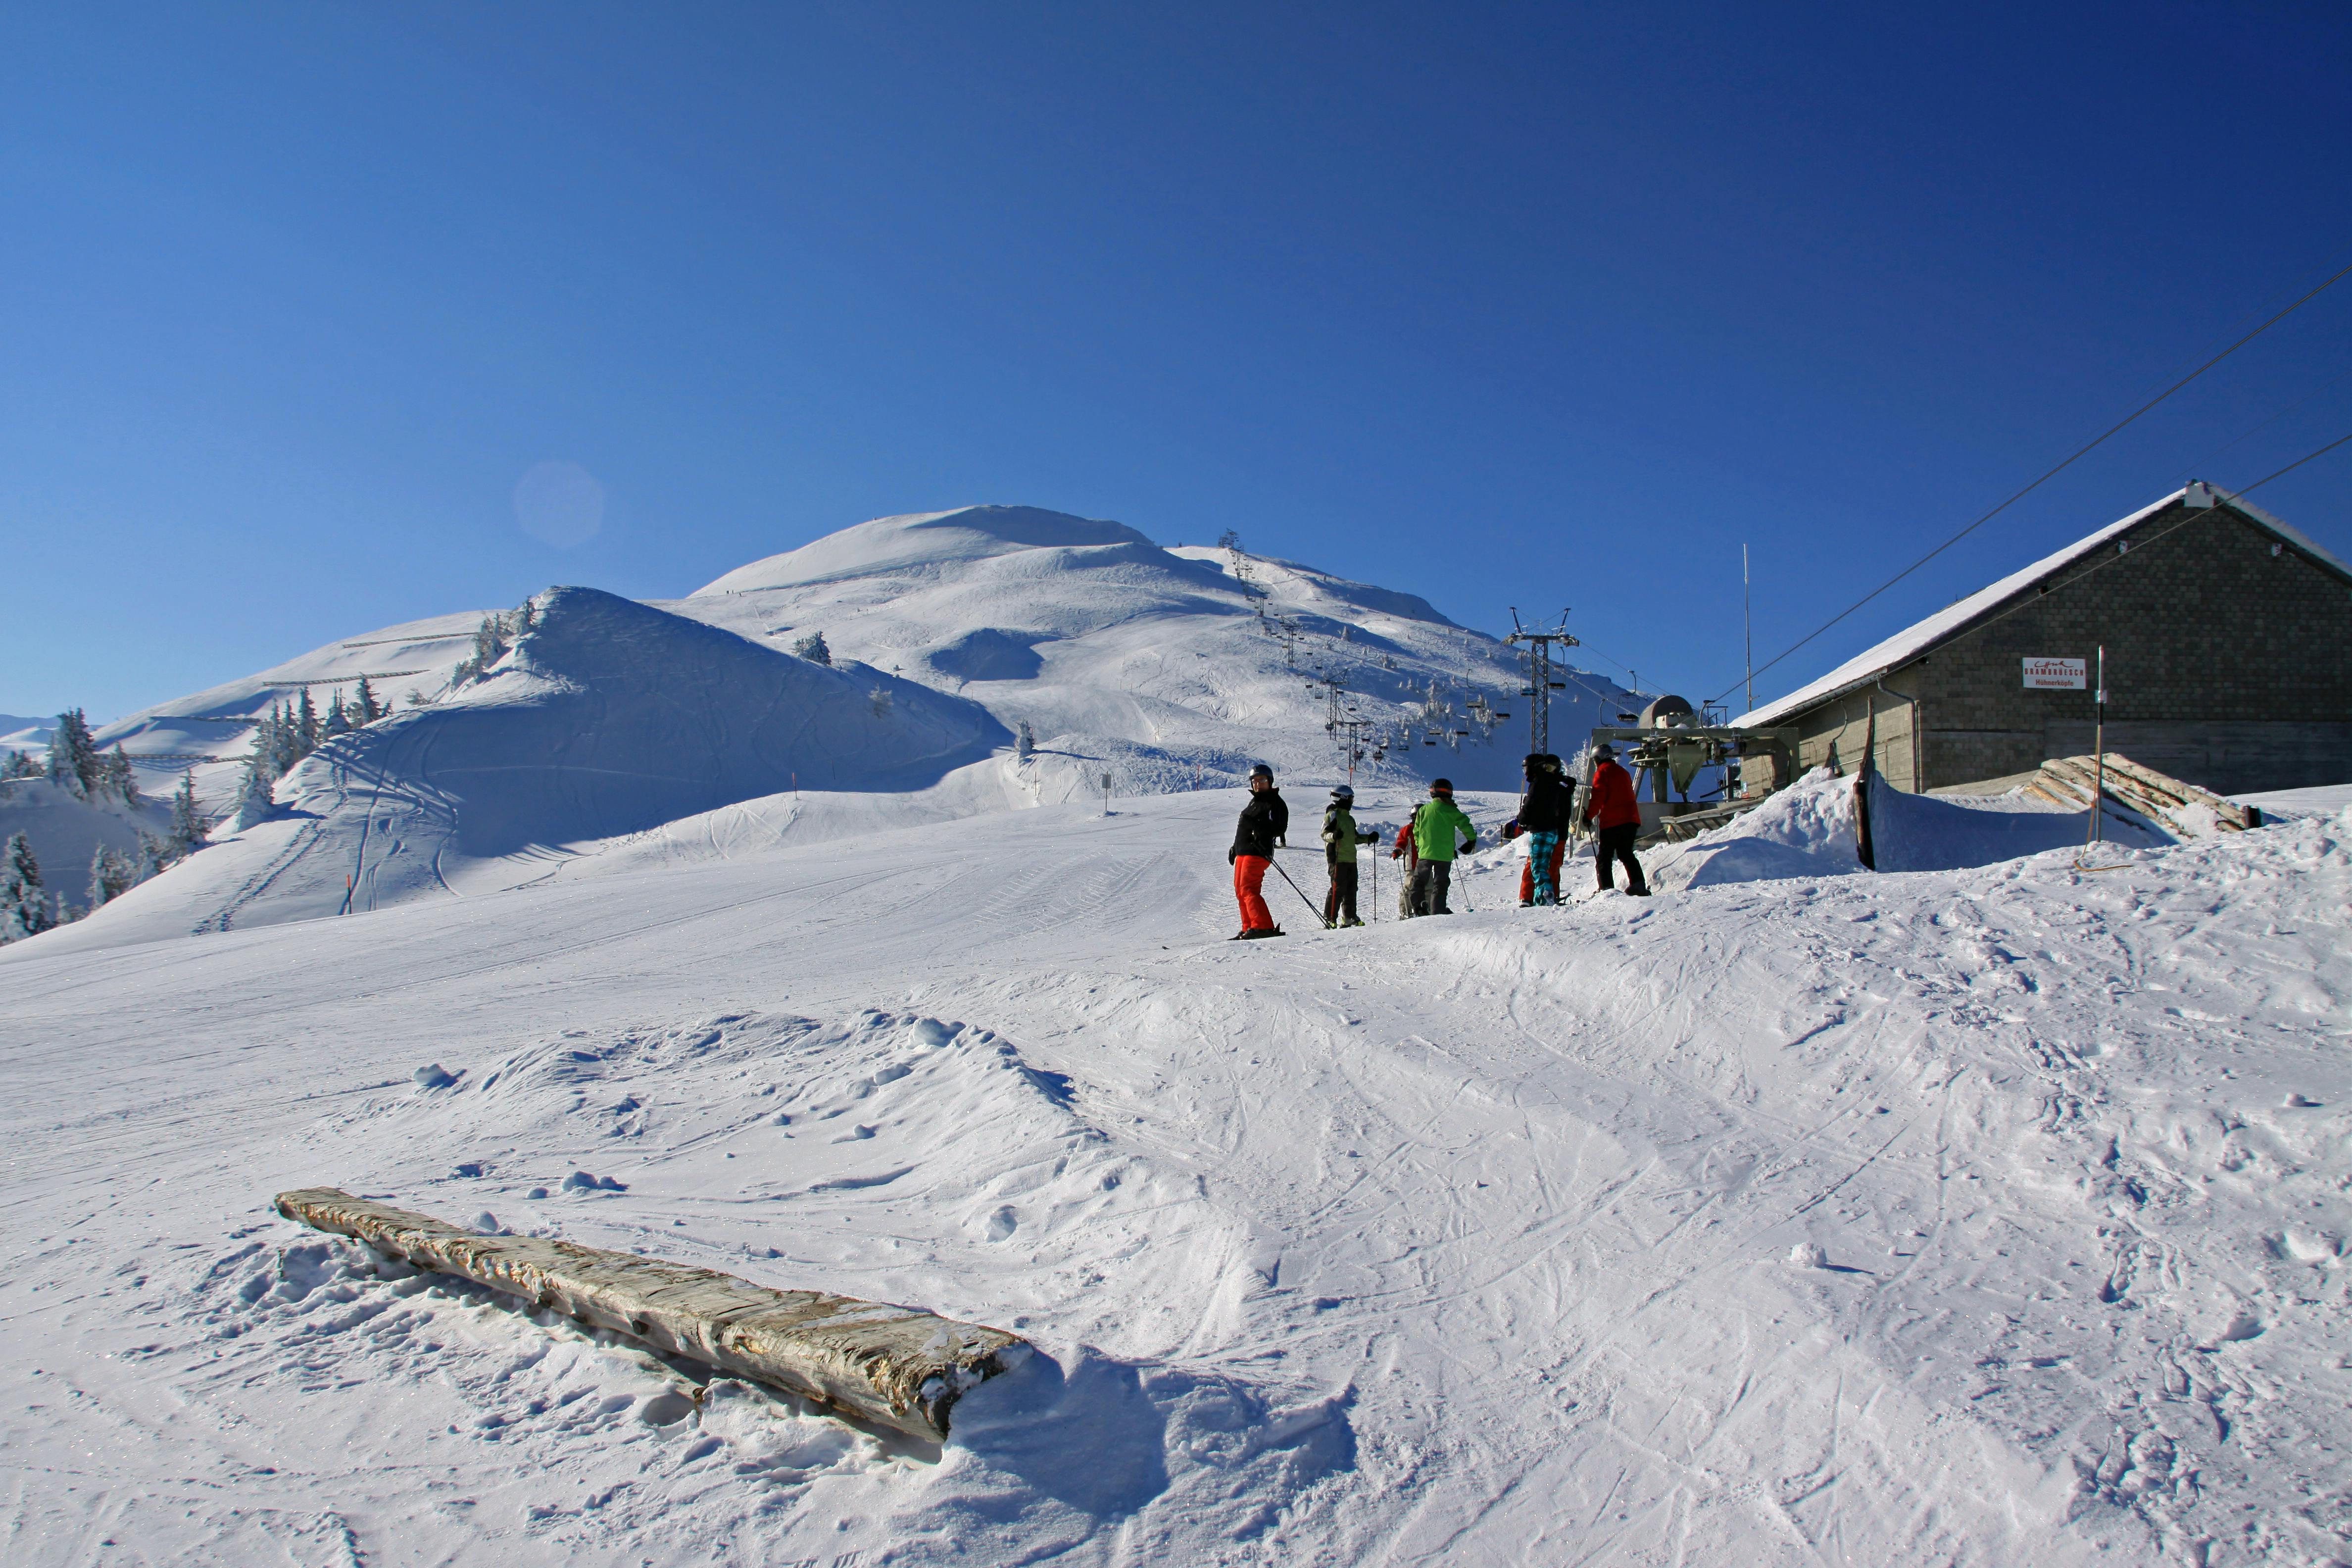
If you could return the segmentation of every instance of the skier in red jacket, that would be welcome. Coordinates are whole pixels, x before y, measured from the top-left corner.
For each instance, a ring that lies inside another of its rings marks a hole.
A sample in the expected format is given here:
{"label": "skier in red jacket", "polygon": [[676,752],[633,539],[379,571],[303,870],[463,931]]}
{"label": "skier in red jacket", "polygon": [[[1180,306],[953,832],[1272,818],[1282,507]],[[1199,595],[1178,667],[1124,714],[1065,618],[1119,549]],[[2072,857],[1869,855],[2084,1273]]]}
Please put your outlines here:
{"label": "skier in red jacket", "polygon": [[1594,748],[1594,766],[1583,820],[1595,829],[1598,885],[1602,891],[1612,890],[1612,858],[1622,862],[1627,873],[1627,895],[1638,897],[1649,896],[1643,872],[1633,848],[1641,828],[1631,775],[1614,761],[1614,748],[1604,742]]}

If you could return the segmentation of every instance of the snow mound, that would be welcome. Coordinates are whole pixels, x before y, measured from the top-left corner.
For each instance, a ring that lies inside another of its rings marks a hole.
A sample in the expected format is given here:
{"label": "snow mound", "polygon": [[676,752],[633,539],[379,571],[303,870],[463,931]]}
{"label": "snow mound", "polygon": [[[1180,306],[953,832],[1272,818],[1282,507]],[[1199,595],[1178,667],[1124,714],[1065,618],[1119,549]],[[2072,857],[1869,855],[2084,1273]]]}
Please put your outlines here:
{"label": "snow mound", "polygon": [[1654,889],[1664,890],[1782,879],[1851,875],[1865,870],[1856,853],[1856,824],[1853,782],[1819,766],[1754,809],[1681,845],[1668,847],[1645,858],[1645,869]]}
{"label": "snow mound", "polygon": [[[1775,879],[1852,875],[1870,868],[1860,860],[1854,781],[1819,766],[1754,809],[1684,844],[1664,847],[1644,862],[1654,888],[1673,889]],[[1956,870],[2084,846],[2087,817],[2016,795],[1984,798],[1929,796],[1899,791],[1874,773],[1868,778],[1869,830],[1874,869],[1883,873]],[[2112,846],[2134,849],[2173,844],[2174,837],[2127,808],[2110,803],[2103,837]]]}

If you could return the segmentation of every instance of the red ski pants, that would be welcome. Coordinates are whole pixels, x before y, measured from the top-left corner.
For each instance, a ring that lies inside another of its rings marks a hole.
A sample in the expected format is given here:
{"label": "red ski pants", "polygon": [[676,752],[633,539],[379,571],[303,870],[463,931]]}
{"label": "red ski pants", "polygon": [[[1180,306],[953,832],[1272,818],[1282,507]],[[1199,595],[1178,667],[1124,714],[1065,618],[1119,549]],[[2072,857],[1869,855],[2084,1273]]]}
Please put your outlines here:
{"label": "red ski pants", "polygon": [[1267,930],[1274,928],[1275,922],[1262,894],[1263,880],[1272,862],[1267,858],[1242,855],[1234,858],[1234,888],[1244,930]]}

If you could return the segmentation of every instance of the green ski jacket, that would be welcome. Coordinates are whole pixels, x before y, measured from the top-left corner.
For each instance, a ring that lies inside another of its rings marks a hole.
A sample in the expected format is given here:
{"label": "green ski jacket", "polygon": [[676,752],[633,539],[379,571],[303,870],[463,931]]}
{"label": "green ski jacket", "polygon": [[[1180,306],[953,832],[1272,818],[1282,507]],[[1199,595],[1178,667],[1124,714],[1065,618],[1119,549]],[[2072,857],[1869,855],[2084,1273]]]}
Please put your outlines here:
{"label": "green ski jacket", "polygon": [[1452,861],[1457,855],[1456,833],[1475,847],[1477,834],[1469,818],[1449,799],[1433,797],[1416,808],[1412,824],[1418,857],[1423,860]]}
{"label": "green ski jacket", "polygon": [[1377,835],[1358,829],[1351,814],[1343,807],[1335,805],[1327,809],[1323,826],[1322,837],[1327,847],[1327,860],[1335,863],[1353,863],[1358,858],[1357,846],[1360,843],[1377,841]]}

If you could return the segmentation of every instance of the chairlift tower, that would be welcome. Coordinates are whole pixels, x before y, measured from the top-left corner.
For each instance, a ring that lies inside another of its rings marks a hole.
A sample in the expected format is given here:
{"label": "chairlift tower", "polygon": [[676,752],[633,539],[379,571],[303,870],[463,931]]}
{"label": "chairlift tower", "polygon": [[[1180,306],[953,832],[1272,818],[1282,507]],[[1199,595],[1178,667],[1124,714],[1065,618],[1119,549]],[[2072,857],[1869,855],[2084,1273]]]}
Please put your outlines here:
{"label": "chairlift tower", "polygon": [[1552,650],[1555,645],[1563,647],[1580,646],[1580,639],[1568,632],[1565,623],[1568,611],[1564,608],[1558,623],[1550,628],[1530,629],[1520,625],[1516,606],[1512,606],[1515,631],[1503,640],[1511,645],[1527,644],[1529,665],[1529,683],[1520,693],[1530,698],[1530,752],[1540,753],[1549,752],[1549,708],[1551,691],[1563,689],[1566,682],[1552,679]]}

